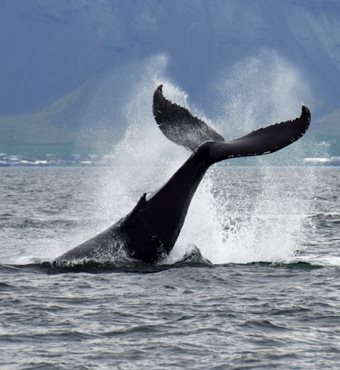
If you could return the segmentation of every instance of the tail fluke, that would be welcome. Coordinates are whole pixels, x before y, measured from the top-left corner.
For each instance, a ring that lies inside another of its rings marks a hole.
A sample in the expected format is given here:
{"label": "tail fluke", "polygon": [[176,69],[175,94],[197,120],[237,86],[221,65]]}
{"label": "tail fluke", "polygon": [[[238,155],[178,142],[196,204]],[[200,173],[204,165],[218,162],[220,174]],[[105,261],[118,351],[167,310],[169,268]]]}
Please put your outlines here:
{"label": "tail fluke", "polygon": [[193,151],[206,141],[224,142],[224,138],[200,119],[194,116],[185,108],[171,102],[164,97],[162,91],[162,84],[154,91],[153,102],[153,111],[154,117],[162,132],[168,139]]}
{"label": "tail fluke", "polygon": [[310,125],[311,117],[308,107],[302,106],[302,112],[300,117],[289,121],[279,123],[256,130],[242,137],[232,141],[224,143],[213,142],[209,143],[209,158],[214,163],[230,158],[268,154],[275,152],[291,144],[301,138],[305,133]]}
{"label": "tail fluke", "polygon": [[233,141],[225,142],[223,137],[201,120],[193,115],[186,109],[165,99],[162,92],[162,84],[154,91],[153,104],[153,113],[156,121],[164,135],[172,141],[189,149],[194,151],[204,143],[208,142],[204,150],[212,163],[218,162],[225,159],[239,157],[260,155],[272,153],[281,149],[300,139],[308,129],[311,119],[311,115],[309,109],[303,105],[301,116],[293,120],[288,121],[261,128]]}

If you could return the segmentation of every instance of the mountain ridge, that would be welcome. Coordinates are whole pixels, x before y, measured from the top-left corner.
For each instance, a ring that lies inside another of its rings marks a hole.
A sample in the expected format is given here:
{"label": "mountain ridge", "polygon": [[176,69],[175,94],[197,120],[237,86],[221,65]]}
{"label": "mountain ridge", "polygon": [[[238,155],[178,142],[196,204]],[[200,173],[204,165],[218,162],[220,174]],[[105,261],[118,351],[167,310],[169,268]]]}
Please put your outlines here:
{"label": "mountain ridge", "polygon": [[[77,129],[95,129],[104,122],[106,128],[112,121],[112,129],[117,131],[119,136],[123,130],[120,110],[127,88],[124,81],[134,79],[138,82],[141,63],[159,54],[167,55],[169,61],[164,75],[181,87],[200,108],[210,116],[214,116],[216,110],[214,85],[218,83],[220,76],[247,57],[258,54],[261,49],[271,50],[296,68],[304,81],[308,81],[312,98],[303,102],[312,108],[316,132],[321,134],[340,135],[338,116],[340,89],[340,35],[340,4],[335,0],[292,0],[278,1],[272,0],[216,1],[162,0],[127,1],[105,0],[96,3],[88,0],[30,0],[3,0],[0,4],[0,45],[3,57],[0,61],[0,78],[3,87],[0,91],[0,136],[8,141],[20,122],[36,120],[35,136],[31,135],[31,141],[55,142],[67,138],[75,140]],[[86,84],[75,105],[69,105],[60,113],[48,111],[48,107],[59,99],[64,98]],[[98,97],[98,87],[104,80],[109,80],[112,73],[117,75],[105,89],[106,96]],[[93,107],[93,101],[99,102],[100,109],[89,112],[89,106]],[[41,120],[47,111],[45,126],[49,127],[50,138]],[[25,133],[15,133],[26,139]],[[45,134],[39,134],[39,126]]]}

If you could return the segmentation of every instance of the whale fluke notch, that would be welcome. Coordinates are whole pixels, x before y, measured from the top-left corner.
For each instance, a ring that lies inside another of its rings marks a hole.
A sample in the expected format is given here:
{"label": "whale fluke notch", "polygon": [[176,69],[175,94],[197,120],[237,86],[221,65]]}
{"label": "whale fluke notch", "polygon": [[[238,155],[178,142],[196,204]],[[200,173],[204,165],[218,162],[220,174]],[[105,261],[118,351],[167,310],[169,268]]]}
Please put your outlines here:
{"label": "whale fluke notch", "polygon": [[200,119],[194,116],[186,109],[170,101],[163,96],[162,89],[163,85],[159,85],[154,93],[153,100],[153,111],[154,117],[162,132],[167,138],[175,143],[193,151],[206,141],[224,142],[224,138]]}

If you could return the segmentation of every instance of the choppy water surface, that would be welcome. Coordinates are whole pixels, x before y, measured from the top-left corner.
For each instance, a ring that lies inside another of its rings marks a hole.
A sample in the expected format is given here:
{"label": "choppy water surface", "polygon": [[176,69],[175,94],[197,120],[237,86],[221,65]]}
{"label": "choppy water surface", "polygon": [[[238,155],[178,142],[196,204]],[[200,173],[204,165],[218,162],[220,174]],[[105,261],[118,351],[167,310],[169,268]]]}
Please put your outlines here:
{"label": "choppy water surface", "polygon": [[[217,167],[209,173],[192,205],[182,234],[173,252],[163,266],[142,266],[128,265],[94,273],[52,273],[47,269],[38,267],[37,263],[50,260],[114,222],[152,185],[141,178],[124,191],[124,169],[68,168],[0,169],[0,368],[7,369],[97,369],[183,368],[192,369],[265,368],[300,369],[337,368],[340,361],[340,232],[340,171],[336,168],[309,168]],[[211,265],[195,254],[185,258],[196,245]]]}

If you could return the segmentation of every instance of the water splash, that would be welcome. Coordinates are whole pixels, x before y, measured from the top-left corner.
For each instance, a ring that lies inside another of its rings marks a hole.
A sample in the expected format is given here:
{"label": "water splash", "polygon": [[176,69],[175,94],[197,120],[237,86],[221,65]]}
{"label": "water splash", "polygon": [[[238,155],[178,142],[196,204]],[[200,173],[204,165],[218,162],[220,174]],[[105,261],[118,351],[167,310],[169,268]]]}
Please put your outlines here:
{"label": "water splash", "polygon": [[[311,205],[310,197],[306,197],[305,193],[311,193],[316,180],[312,169],[294,168],[295,164],[300,164],[307,149],[307,141],[300,141],[292,146],[270,156],[251,158],[243,162],[261,165],[255,168],[240,167],[226,186],[226,191],[213,199],[216,215],[215,219],[219,220],[218,226],[212,229],[214,249],[204,243],[200,246],[204,256],[216,263],[288,260],[303,245],[306,217]],[[246,59],[238,64],[218,87],[225,102],[220,108],[218,125],[226,137],[234,138],[240,136],[265,124],[287,120],[300,114],[300,106],[312,100],[309,89],[302,76],[294,67],[274,53],[264,52],[258,56]],[[281,165],[286,167],[273,167],[272,164]],[[228,126],[222,123],[228,121]],[[225,173],[226,178],[231,173]],[[226,212],[228,216],[221,217]]]}
{"label": "water splash", "polygon": [[168,96],[186,106],[187,96],[164,76],[167,60],[165,56],[159,55],[147,61],[144,65],[142,76],[134,86],[122,110],[123,124],[127,129],[123,138],[113,149],[111,154],[112,166],[109,177],[104,175],[101,179],[101,190],[98,194],[98,202],[106,205],[107,218],[112,220],[112,214],[118,214],[122,216],[129,212],[141,195],[145,192],[149,193],[153,192],[164,183],[183,162],[188,157],[189,153],[173,144],[162,135],[154,121],[152,110],[152,97],[154,89],[158,84],[162,83]]}
{"label": "water splash", "polygon": [[[251,158],[249,163],[261,165],[254,167],[216,167],[208,172],[192,202],[187,219],[174,249],[168,259],[170,263],[179,260],[195,245],[201,250],[204,257],[215,263],[244,263],[256,261],[280,261],[290,259],[303,243],[305,219],[311,204],[303,195],[305,190],[313,191],[314,178],[312,171],[293,168],[303,156],[306,144],[299,142],[286,150],[268,157]],[[112,156],[114,162],[109,178],[104,175],[97,203],[105,204],[105,220],[112,220],[113,214],[118,218],[129,212],[143,192],[152,192],[162,185],[187,158],[189,153],[168,141],[160,132],[152,116],[151,104],[154,88],[162,82],[165,95],[182,106],[188,106],[188,97],[183,91],[166,77],[167,58],[161,54],[146,62],[139,81],[134,87],[123,109],[124,124],[128,127],[124,137],[113,149]],[[300,107],[311,99],[308,87],[299,71],[276,54],[265,52],[256,57],[249,58],[239,63],[233,69],[216,88],[225,103],[216,106],[216,127],[228,138],[234,138],[265,124],[289,119],[300,114]],[[272,163],[284,165],[287,167],[272,167]],[[194,109],[195,114],[203,114]]]}

